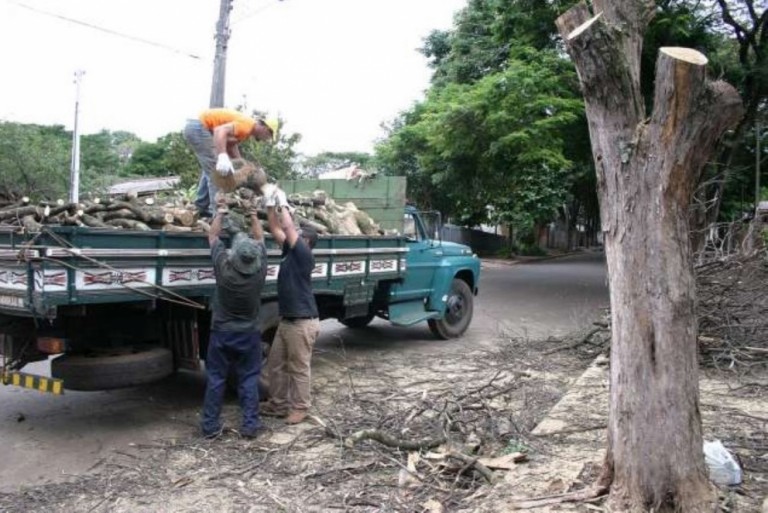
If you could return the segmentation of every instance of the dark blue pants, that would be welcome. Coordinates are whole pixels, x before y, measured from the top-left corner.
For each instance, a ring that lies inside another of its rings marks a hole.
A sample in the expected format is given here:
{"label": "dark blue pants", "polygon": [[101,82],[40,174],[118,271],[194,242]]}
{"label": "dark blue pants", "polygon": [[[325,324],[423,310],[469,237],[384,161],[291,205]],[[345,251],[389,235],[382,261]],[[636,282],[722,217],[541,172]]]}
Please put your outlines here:
{"label": "dark blue pants", "polygon": [[262,360],[261,337],[259,331],[242,333],[217,331],[211,331],[206,361],[207,383],[203,409],[202,430],[204,436],[212,435],[221,430],[220,415],[224,398],[228,373],[233,366],[238,378],[238,395],[243,417],[241,431],[242,435],[251,435],[261,428],[259,413],[258,379],[261,369]]}

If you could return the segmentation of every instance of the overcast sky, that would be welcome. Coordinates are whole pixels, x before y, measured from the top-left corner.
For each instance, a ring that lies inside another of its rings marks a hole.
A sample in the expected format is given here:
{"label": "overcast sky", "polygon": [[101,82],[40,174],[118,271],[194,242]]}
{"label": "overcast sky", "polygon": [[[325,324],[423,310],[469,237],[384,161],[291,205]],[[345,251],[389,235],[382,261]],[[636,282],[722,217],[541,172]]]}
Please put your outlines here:
{"label": "overcast sky", "polygon": [[[209,103],[216,22],[220,0],[0,0],[0,120],[73,126],[75,90],[73,79],[76,68],[85,70],[81,91],[80,124],[83,133],[93,133],[102,129],[130,131],[149,141],[182,127],[186,118],[195,117]],[[371,151],[374,140],[382,135],[380,123],[389,121],[422,97],[431,73],[425,58],[416,51],[431,30],[451,28],[454,13],[465,5],[467,0],[234,0],[227,66],[226,106],[235,106],[245,98],[247,106],[279,113],[287,122],[286,131],[302,133],[303,139],[298,150],[310,155],[323,151]],[[24,6],[70,18],[138,39],[121,37],[38,12]]]}

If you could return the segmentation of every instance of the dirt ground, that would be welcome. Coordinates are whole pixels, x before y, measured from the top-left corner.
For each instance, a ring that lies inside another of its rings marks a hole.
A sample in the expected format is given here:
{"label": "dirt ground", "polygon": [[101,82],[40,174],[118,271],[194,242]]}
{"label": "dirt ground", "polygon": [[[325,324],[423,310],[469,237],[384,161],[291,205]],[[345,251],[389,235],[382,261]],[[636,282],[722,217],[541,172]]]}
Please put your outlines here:
{"label": "dirt ground", "polygon": [[[391,353],[385,358],[347,355],[341,342],[313,378],[315,414],[311,422],[289,427],[267,418],[268,431],[256,441],[247,441],[231,430],[215,441],[200,440],[190,428],[188,436],[163,439],[114,452],[85,474],[60,483],[21,489],[17,492],[0,494],[0,511],[100,512],[273,511],[297,512],[342,511],[505,511],[516,501],[583,488],[596,477],[604,445],[607,396],[606,363],[599,332],[586,343],[578,344],[592,325],[566,339],[531,340],[501,333],[496,347],[417,358]],[[732,511],[757,511],[768,490],[768,406],[765,402],[766,375],[738,377],[725,371],[711,372],[702,377],[702,404],[706,439],[719,438],[740,460],[745,471],[745,484],[722,492],[723,504]],[[224,409],[225,424],[236,427],[240,410],[232,397]],[[397,448],[366,438],[372,432],[391,436],[394,445],[414,444],[422,450]],[[600,501],[588,504],[552,506],[556,509],[601,510]]]}

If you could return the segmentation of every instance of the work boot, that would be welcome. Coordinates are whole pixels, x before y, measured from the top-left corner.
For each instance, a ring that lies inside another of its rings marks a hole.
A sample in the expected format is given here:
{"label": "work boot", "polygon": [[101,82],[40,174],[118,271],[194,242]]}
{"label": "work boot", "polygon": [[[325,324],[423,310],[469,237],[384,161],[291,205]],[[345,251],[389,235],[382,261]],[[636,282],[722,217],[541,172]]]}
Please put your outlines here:
{"label": "work boot", "polygon": [[218,438],[222,435],[224,430],[223,427],[218,428],[220,429],[210,432],[208,432],[202,431],[202,437],[206,440],[214,440]]}
{"label": "work boot", "polygon": [[285,424],[298,424],[305,420],[307,416],[307,410],[292,410],[287,416],[285,420]]}
{"label": "work boot", "polygon": [[247,431],[243,431],[240,433],[242,438],[248,440],[255,440],[263,435],[266,431],[265,427],[260,427],[255,430]]}
{"label": "work boot", "polygon": [[259,413],[265,416],[282,418],[288,416],[288,410],[276,407],[272,402],[268,401],[260,404],[259,409]]}

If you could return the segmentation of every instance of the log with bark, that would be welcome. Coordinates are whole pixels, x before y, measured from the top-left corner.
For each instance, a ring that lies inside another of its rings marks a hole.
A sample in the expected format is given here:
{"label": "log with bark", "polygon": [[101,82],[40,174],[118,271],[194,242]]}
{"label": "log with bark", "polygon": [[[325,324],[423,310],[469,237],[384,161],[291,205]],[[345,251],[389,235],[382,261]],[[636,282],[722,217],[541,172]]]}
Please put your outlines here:
{"label": "log with bark", "polygon": [[[126,194],[108,199],[95,198],[78,203],[69,203],[62,200],[32,203],[27,197],[0,209],[0,225],[16,227],[27,232],[40,231],[45,225],[84,226],[101,229],[156,230],[179,232],[206,232],[209,228],[209,220],[200,218],[196,208],[190,204],[178,200],[158,201],[151,198],[139,198],[134,194]],[[325,191],[317,190],[310,193],[291,194],[289,204],[295,208],[294,220],[300,227],[312,227],[320,234],[376,236],[383,233],[378,224],[365,212],[360,210],[351,202],[337,204]],[[231,230],[249,231],[250,227],[247,210],[255,194],[250,186],[239,188],[225,196],[229,211],[227,223]],[[266,210],[260,210],[259,215],[260,220],[266,220]]]}

